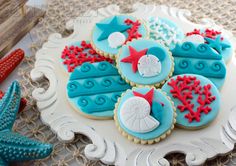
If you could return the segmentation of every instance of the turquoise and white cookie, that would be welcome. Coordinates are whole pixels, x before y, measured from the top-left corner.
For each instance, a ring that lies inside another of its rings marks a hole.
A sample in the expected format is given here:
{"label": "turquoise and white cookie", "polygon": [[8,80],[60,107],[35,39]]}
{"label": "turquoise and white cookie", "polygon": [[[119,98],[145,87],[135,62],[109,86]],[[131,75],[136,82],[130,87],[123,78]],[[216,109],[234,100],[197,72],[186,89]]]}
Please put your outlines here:
{"label": "turquoise and white cookie", "polygon": [[77,67],[71,75],[67,85],[67,91],[68,99],[71,105],[78,111],[87,117],[93,119],[109,119],[113,118],[114,112],[113,114],[115,104],[122,93],[127,90],[131,88],[120,76],[116,68],[108,62],[104,61],[103,62],[93,63],[94,64],[89,63],[85,63],[79,67]]}
{"label": "turquoise and white cookie", "polygon": [[123,93],[121,97],[118,101],[116,105],[114,119],[118,128],[122,135],[126,137],[130,140],[136,143],[147,144],[152,144],[158,142],[162,139],[166,138],[166,136],[170,134],[174,127],[175,119],[176,115],[175,110],[173,103],[167,95],[159,89],[152,88],[133,88],[132,90],[128,90],[124,93]]}
{"label": "turquoise and white cookie", "polygon": [[226,63],[227,63],[231,60],[233,53],[233,47],[226,35],[225,36],[222,32],[214,30],[215,29],[204,29],[198,30],[200,29],[195,29],[191,32],[186,33],[186,37],[184,38],[183,42],[187,42],[186,41],[200,44],[205,43],[207,44],[214,50],[219,54],[220,54]]}
{"label": "turquoise and white cookie", "polygon": [[189,129],[198,129],[203,128],[207,126],[215,119],[218,114],[220,107],[220,95],[218,90],[212,82],[208,79],[200,75],[184,74],[185,75],[180,75],[173,77],[167,82],[165,84],[162,88],[172,100],[174,104],[177,109],[176,111],[177,115],[177,120],[176,125],[182,128]]}
{"label": "turquoise and white cookie", "polygon": [[138,39],[140,40],[135,40],[123,46],[122,47],[119,54],[117,58],[117,67],[122,77],[129,83],[133,86],[143,86],[141,85],[154,86],[158,87],[161,85],[172,76],[174,65],[173,58],[170,51],[164,46],[153,40],[143,39]]}
{"label": "turquoise and white cookie", "polygon": [[165,18],[155,17],[149,17],[147,26],[148,24],[150,34],[150,38],[164,43],[165,46],[171,48],[169,49],[173,49],[175,46],[177,42],[181,42],[184,38],[185,36],[181,28],[174,22],[170,20]]}
{"label": "turquoise and white cookie", "polygon": [[92,31],[91,43],[93,48],[101,55],[115,59],[117,54],[120,47],[126,43],[134,39],[143,38],[147,38],[148,36],[148,30],[144,24],[144,23],[137,19],[132,16],[126,15],[116,15],[118,16],[113,16],[105,19],[97,23],[94,27]]}
{"label": "turquoise and white cookie", "polygon": [[174,70],[174,75],[187,74],[197,74],[206,77],[212,81],[216,86],[219,90],[222,87],[225,81],[226,75],[226,66],[221,54],[220,54],[210,47],[208,44],[204,43],[199,44],[199,43],[188,41],[187,41],[183,43],[177,43],[175,48],[172,50],[172,54],[174,58],[175,65]]}

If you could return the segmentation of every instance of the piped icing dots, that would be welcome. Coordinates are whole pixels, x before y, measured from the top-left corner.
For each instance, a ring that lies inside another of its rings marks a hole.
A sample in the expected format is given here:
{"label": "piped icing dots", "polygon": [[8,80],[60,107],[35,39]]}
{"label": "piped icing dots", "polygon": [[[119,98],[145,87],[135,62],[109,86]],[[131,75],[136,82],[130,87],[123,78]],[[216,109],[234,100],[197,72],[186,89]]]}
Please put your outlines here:
{"label": "piped icing dots", "polygon": [[117,100],[124,91],[131,88],[120,76],[117,70],[113,65],[106,61],[101,62],[92,63],[85,63],[75,69],[71,75],[67,85],[67,91],[68,99],[70,103],[74,108],[85,116],[94,119],[111,119],[113,116],[114,107]]}
{"label": "piped icing dots", "polygon": [[107,62],[113,63],[113,60],[109,58],[102,56],[95,51],[91,46],[90,42],[88,41],[81,41],[74,43],[69,46],[65,46],[61,56],[61,60],[64,66],[64,70],[65,68],[69,73],[73,72],[76,67],[81,65],[86,62],[92,63],[104,61],[109,61]]}
{"label": "piped icing dots", "polygon": [[150,144],[157,142],[166,137],[168,132],[169,134],[174,127],[175,119],[175,110],[172,103],[166,95],[160,90],[152,88],[134,88],[125,92],[119,100],[116,106],[114,119],[115,119],[117,126],[122,134],[128,136],[130,140],[134,141],[135,143]]}
{"label": "piped icing dots", "polygon": [[134,39],[145,38],[147,38],[148,34],[147,29],[143,23],[139,20],[131,16],[125,15],[119,15],[115,16],[109,17],[97,23],[96,24],[93,29],[92,34],[92,47],[98,52],[102,55],[113,58],[114,59],[118,52],[121,46]]}
{"label": "piped icing dots", "polygon": [[150,30],[150,38],[158,41],[164,43],[165,46],[170,48],[170,49],[174,48],[176,43],[181,41],[184,37],[184,34],[181,28],[176,24],[172,21],[168,19],[164,18],[156,17],[150,17],[147,22],[148,22],[148,26]]}
{"label": "piped icing dots", "polygon": [[217,89],[211,81],[206,78],[199,75],[179,75],[172,78],[168,81],[165,84],[162,88],[172,100],[174,104],[177,109],[177,125],[184,128],[191,129],[196,129],[205,127],[216,118],[220,107],[220,97],[219,93]]}
{"label": "piped icing dots", "polygon": [[132,85],[150,85],[159,86],[172,75],[174,66],[173,61],[171,54],[167,48],[152,40],[142,39],[138,39],[140,40],[135,40],[126,44],[126,45],[122,46],[120,53],[117,59],[117,67],[121,75],[126,81]]}

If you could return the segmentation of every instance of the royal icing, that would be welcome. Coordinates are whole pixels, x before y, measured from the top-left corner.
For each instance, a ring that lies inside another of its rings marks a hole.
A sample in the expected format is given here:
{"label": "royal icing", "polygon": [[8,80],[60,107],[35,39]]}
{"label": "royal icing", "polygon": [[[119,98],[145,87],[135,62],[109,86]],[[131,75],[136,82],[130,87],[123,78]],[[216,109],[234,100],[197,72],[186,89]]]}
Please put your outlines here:
{"label": "royal icing", "polygon": [[127,81],[137,85],[158,85],[166,79],[172,74],[173,62],[170,55],[168,50],[164,47],[156,42],[152,40],[143,39],[139,39],[131,42],[125,45],[121,49],[120,54],[117,60],[117,66],[121,74]]}
{"label": "royal icing", "polygon": [[119,15],[117,16],[113,16],[105,19],[101,21],[96,24],[93,30],[92,37],[92,46],[93,46],[95,50],[99,50],[99,53],[100,51],[102,55],[108,55],[113,58],[115,58],[116,54],[117,54],[120,47],[124,44],[131,40],[141,38],[141,37],[146,38],[148,34],[146,29],[144,25],[138,20],[131,16],[125,15]]}
{"label": "royal icing", "polygon": [[68,46],[65,47],[62,53],[61,58],[63,64],[69,73],[73,72],[76,67],[81,65],[86,62],[94,63],[96,62],[107,61],[111,63],[113,63],[113,60],[109,58],[102,56],[95,51],[91,46],[90,42],[88,41],[81,41],[79,42],[73,43],[72,45]]}
{"label": "royal icing", "polygon": [[178,27],[175,23],[170,20],[162,18],[156,17],[150,17],[148,20],[148,24],[150,31],[150,38],[164,43],[165,45],[166,46],[173,49],[176,43],[181,41],[184,37],[184,35],[180,27]]}
{"label": "royal icing", "polygon": [[177,43],[175,48],[172,50],[172,54],[174,57],[175,67],[174,71],[174,75],[185,74],[189,73],[190,74],[196,74],[204,76],[210,79],[217,87],[217,88],[221,88],[225,80],[226,74],[226,66],[224,61],[219,53],[214,50],[207,44],[198,44],[190,42],[185,42],[183,43]]}
{"label": "royal icing", "polygon": [[166,92],[172,99],[177,109],[177,125],[188,128],[199,128],[204,127],[212,121],[214,120],[218,113],[220,106],[220,100],[219,93],[216,87],[206,78],[199,75],[179,75],[172,78],[167,82],[165,84],[161,89]]}
{"label": "royal icing", "polygon": [[168,98],[163,94],[161,90],[157,90],[153,88],[135,88],[128,91],[123,95],[118,103],[116,110],[116,117],[115,119],[123,131],[137,139],[146,140],[150,140],[155,139],[163,135],[173,127],[175,114],[173,108],[173,106]]}
{"label": "royal icing", "polygon": [[69,81],[67,85],[67,92],[70,103],[79,111],[93,118],[112,118],[113,114],[114,106],[121,94],[123,92],[131,87],[122,79],[118,73],[117,69],[111,64],[109,62],[103,61],[104,62],[92,63],[94,64],[89,63],[85,63],[79,67],[74,70],[70,77]]}

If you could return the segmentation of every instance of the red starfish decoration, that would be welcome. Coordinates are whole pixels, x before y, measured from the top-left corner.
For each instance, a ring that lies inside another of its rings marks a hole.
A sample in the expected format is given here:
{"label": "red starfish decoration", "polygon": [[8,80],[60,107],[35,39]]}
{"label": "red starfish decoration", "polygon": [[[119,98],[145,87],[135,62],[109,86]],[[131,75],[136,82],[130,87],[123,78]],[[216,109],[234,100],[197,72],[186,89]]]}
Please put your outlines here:
{"label": "red starfish decoration", "polygon": [[5,57],[1,59],[0,60],[0,82],[1,84],[20,63],[23,60],[24,56],[24,51],[20,49],[18,49],[14,51]]}
{"label": "red starfish decoration", "polygon": [[[27,100],[25,98],[21,98],[21,103],[20,104],[19,111],[17,112],[22,112],[26,106],[27,104]],[[5,94],[0,90],[0,101],[4,96]]]}
{"label": "red starfish decoration", "polygon": [[143,98],[147,100],[151,107],[152,105],[154,92],[154,88],[151,89],[151,90],[144,95],[138,92],[133,91],[135,92],[133,92],[134,96],[142,97]]}
{"label": "red starfish decoration", "polygon": [[132,69],[135,74],[137,70],[138,69],[137,65],[140,58],[145,55],[148,49],[144,49],[138,52],[138,51],[133,48],[134,47],[129,46],[129,48],[130,56],[126,57],[121,60],[121,62],[130,63],[132,63]]}

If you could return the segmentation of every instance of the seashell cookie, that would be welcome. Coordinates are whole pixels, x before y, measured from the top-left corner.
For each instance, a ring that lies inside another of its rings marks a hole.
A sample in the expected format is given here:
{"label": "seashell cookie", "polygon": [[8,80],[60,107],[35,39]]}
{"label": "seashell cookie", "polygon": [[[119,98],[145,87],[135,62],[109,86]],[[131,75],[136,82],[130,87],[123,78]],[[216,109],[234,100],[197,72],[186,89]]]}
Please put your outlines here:
{"label": "seashell cookie", "polygon": [[97,23],[94,27],[92,31],[91,43],[93,48],[101,55],[115,59],[121,46],[134,39],[143,38],[147,38],[148,36],[148,31],[144,23],[130,15],[116,15],[118,16],[114,16],[106,18]]}
{"label": "seashell cookie", "polygon": [[154,86],[158,87],[162,85],[168,78],[172,76],[173,71],[174,67],[173,57],[171,55],[170,51],[164,46],[153,40],[143,39],[139,39],[128,43],[122,47],[116,61],[117,67],[122,77],[129,83],[133,86],[142,86],[140,85]]}
{"label": "seashell cookie", "polygon": [[134,141],[135,143],[148,144],[152,144],[158,142],[162,139],[169,135],[174,127],[175,119],[175,109],[173,104],[169,97],[168,97],[160,90],[153,88],[134,88],[131,90],[127,90],[125,93],[124,92],[116,105],[114,118],[117,126],[120,132],[126,137],[130,140]]}

